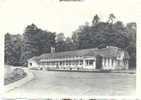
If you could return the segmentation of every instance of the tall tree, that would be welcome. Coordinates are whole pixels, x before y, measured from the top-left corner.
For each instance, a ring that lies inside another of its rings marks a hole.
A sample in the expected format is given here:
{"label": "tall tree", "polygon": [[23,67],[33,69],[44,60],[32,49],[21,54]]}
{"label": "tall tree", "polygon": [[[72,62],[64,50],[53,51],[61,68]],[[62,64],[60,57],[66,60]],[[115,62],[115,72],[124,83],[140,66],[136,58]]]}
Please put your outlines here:
{"label": "tall tree", "polygon": [[56,35],[56,52],[66,51],[65,50],[65,37],[63,33],[60,33]]}
{"label": "tall tree", "polygon": [[39,54],[47,53],[51,52],[50,49],[51,51],[51,47],[55,47],[55,39],[56,35],[55,34],[57,33],[45,31],[42,30],[39,35],[38,37],[39,41],[38,39],[39,43],[38,41],[39,50]]}
{"label": "tall tree", "polygon": [[14,65],[15,66],[19,66],[20,65],[20,61],[19,61],[21,54],[21,43],[22,45],[21,39],[21,35],[10,35],[8,32],[5,36],[5,61],[4,59],[5,63],[5,64]]}
{"label": "tall tree", "polygon": [[73,43],[74,47],[74,51],[76,49],[79,49],[79,43],[78,36],[77,32],[73,32],[72,37],[71,36]]}
{"label": "tall tree", "polygon": [[99,23],[100,19],[100,17],[96,14],[93,19],[92,21],[92,25],[95,25]]}
{"label": "tall tree", "polygon": [[56,35],[56,42],[65,41],[65,37],[64,33],[60,33]]}
{"label": "tall tree", "polygon": [[13,46],[11,42],[11,36],[8,32],[5,36],[5,46],[4,44],[5,48],[4,51],[5,49],[5,55],[4,60],[5,58],[4,62],[5,60],[5,64],[11,64],[10,57],[11,55],[12,57],[12,46]]}
{"label": "tall tree", "polygon": [[46,53],[50,52],[50,47],[53,45],[55,45],[55,33],[50,32],[41,30],[42,29],[39,29],[36,25],[32,24],[27,26],[23,35],[23,42],[22,51],[21,60],[22,64],[26,65],[27,64],[27,60],[32,57],[34,56],[38,56],[42,54],[42,53]]}
{"label": "tall tree", "polygon": [[36,25],[32,24],[30,25],[28,25],[25,30],[23,34],[23,43],[22,50],[21,61],[23,65],[26,65],[27,64],[27,60],[32,57],[35,56],[39,55],[38,42],[37,37],[39,30]]}
{"label": "tall tree", "polygon": [[75,46],[72,39],[69,37],[67,37],[65,41],[65,51],[75,50],[75,47],[73,46]]}
{"label": "tall tree", "polygon": [[109,16],[108,23],[112,23],[112,25],[115,18],[116,18],[114,14],[112,12]]}
{"label": "tall tree", "polygon": [[136,68],[136,23],[128,23],[126,27],[126,35],[130,41],[129,40],[129,45],[127,46],[127,50],[130,56],[130,61],[129,62],[130,68]]}

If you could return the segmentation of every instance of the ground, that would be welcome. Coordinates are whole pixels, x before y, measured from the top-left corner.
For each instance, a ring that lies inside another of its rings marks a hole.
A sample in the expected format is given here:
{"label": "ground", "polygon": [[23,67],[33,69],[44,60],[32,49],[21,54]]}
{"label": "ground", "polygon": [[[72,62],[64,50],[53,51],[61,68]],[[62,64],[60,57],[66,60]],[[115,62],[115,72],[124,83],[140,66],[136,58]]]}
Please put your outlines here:
{"label": "ground", "polygon": [[123,96],[129,95],[127,96],[135,95],[136,81],[136,76],[135,74],[119,73],[100,73],[76,72],[64,72],[44,71],[32,71],[35,76],[35,78],[31,81],[18,88],[11,91],[7,93],[5,93],[6,96],[11,97],[15,96],[20,97],[18,96],[27,97],[45,97],[57,95],[60,96],[87,96],[100,95],[107,96],[105,95],[111,96],[109,95],[116,96],[120,96],[125,95]]}
{"label": "ground", "polygon": [[4,81],[4,85],[7,85],[17,81],[27,76],[26,75],[26,74],[23,69],[19,68],[15,68],[8,65],[5,65],[5,71],[4,76],[5,74]]}

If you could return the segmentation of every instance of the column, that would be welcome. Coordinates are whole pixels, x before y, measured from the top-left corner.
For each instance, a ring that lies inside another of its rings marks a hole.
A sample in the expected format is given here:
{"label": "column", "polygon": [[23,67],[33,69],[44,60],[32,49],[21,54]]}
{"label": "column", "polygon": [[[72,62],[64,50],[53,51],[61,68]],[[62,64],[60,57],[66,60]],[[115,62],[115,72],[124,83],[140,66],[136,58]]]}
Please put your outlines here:
{"label": "column", "polygon": [[129,64],[127,59],[126,62],[126,70],[129,69]]}
{"label": "column", "polygon": [[62,66],[60,67],[64,67],[64,61],[62,61]]}
{"label": "column", "polygon": [[115,62],[114,64],[115,60],[113,57],[112,62],[112,69],[115,69]]}
{"label": "column", "polygon": [[109,69],[112,69],[112,58],[109,58]]}
{"label": "column", "polygon": [[108,65],[107,69],[110,69],[110,58],[106,59],[108,60]]}
{"label": "column", "polygon": [[105,58],[102,58],[102,68],[105,69]]}
{"label": "column", "polygon": [[94,58],[93,65],[94,69],[96,69],[96,60]]}
{"label": "column", "polygon": [[109,65],[108,62],[108,58],[106,58],[106,68],[107,70]]}
{"label": "column", "polygon": [[86,66],[86,63],[84,57],[83,59],[83,68],[87,67]]}

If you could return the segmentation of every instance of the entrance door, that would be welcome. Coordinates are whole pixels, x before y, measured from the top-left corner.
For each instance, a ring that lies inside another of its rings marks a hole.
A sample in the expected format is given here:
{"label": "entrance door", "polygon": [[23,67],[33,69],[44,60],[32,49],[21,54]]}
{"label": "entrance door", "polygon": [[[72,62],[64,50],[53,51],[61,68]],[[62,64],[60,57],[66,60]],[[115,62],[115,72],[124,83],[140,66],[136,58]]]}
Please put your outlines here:
{"label": "entrance door", "polygon": [[102,67],[102,58],[99,54],[96,58],[96,69],[101,69]]}

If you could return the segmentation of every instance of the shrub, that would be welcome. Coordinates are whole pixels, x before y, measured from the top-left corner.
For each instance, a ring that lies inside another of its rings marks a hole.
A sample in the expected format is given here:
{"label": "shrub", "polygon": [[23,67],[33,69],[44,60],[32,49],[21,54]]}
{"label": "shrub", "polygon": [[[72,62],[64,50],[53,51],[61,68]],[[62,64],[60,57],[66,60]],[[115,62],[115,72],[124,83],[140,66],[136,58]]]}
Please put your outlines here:
{"label": "shrub", "polygon": [[13,75],[21,75],[21,76],[25,74],[24,70],[19,68],[15,68],[17,69],[14,69],[13,73],[15,74]]}

